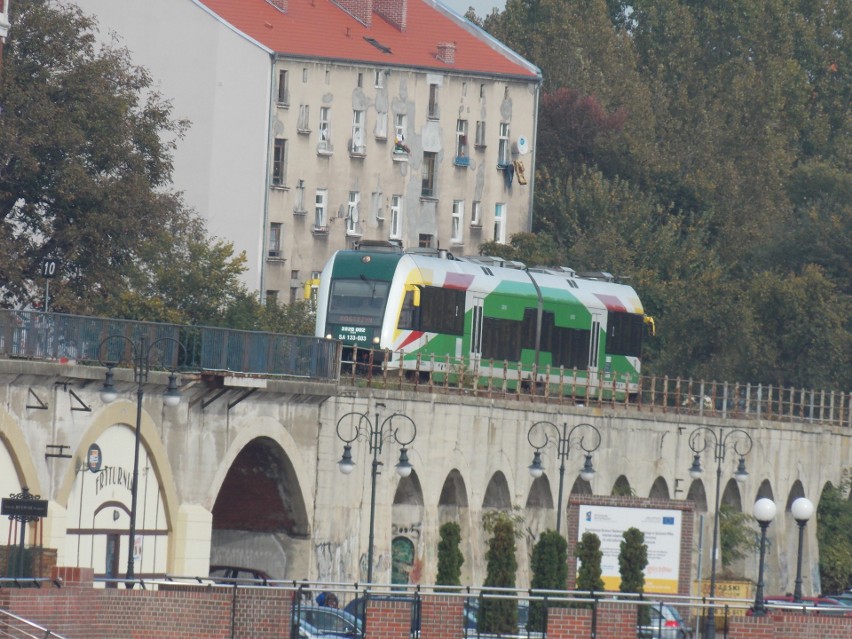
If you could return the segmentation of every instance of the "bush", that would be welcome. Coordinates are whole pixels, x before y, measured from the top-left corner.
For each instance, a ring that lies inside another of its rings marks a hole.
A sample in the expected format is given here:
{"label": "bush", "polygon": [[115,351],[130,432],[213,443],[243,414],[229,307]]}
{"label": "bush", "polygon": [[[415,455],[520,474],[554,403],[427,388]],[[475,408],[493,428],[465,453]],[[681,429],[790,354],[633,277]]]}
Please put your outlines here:
{"label": "bush", "polygon": [[[557,532],[550,529],[542,533],[533,550],[531,565],[532,574],[531,587],[535,589],[560,590],[567,590],[567,541]],[[528,620],[528,630],[540,632],[545,629],[545,601],[531,601]],[[565,602],[557,602],[549,605],[555,607],[565,607]]]}
{"label": "bush", "polygon": [[447,522],[440,527],[440,540],[438,546],[438,568],[436,580],[437,585],[455,586],[460,585],[461,567],[464,562],[464,557],[460,549],[461,533],[459,525],[454,522]]}

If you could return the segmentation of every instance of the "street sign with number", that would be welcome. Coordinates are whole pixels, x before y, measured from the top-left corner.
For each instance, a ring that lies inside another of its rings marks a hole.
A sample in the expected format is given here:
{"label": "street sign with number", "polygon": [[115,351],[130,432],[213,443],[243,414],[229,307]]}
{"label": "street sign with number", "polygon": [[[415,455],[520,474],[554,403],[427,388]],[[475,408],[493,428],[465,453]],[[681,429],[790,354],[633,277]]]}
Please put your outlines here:
{"label": "street sign with number", "polygon": [[41,276],[45,278],[51,278],[55,277],[60,267],[60,263],[59,260],[53,259],[44,259],[41,264]]}

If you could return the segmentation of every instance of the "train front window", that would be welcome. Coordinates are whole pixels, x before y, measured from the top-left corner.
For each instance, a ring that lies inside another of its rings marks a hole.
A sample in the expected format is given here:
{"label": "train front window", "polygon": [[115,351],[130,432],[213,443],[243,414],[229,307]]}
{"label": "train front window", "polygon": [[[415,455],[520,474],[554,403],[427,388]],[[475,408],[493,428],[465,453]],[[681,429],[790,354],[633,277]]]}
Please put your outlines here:
{"label": "train front window", "polygon": [[349,323],[367,326],[380,326],[386,305],[390,283],[385,281],[363,279],[336,279],[332,284],[328,315],[328,321],[334,323]]}

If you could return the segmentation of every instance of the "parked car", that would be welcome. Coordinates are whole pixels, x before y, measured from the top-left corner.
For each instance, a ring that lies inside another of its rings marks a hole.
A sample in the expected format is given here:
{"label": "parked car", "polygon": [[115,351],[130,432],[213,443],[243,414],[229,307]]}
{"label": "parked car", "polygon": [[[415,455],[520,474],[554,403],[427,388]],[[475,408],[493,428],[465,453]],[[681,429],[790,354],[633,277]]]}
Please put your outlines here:
{"label": "parked car", "polygon": [[344,610],[325,606],[303,605],[294,609],[294,615],[298,615],[298,639],[317,639],[346,637],[359,639],[363,637],[362,620]]}
{"label": "parked car", "polygon": [[[411,617],[410,636],[415,637],[419,636],[421,622],[420,605],[420,600],[410,595],[401,594],[399,595],[369,595],[369,599],[376,601],[396,601],[409,603],[411,607]],[[345,606],[344,610],[357,618],[363,623],[365,620],[367,596],[356,598],[352,600]]]}
{"label": "parked car", "polygon": [[841,605],[848,607],[852,607],[852,590],[848,590],[840,595],[838,595],[831,597],[836,600]]}
{"label": "parked car", "polygon": [[[852,609],[848,606],[843,605],[839,599],[830,597],[802,597],[800,602],[795,602],[793,596],[789,595],[774,595],[763,598],[767,608],[783,608],[789,610],[808,608],[807,612],[830,615],[852,616]],[[753,615],[753,610],[749,609],[746,614]]]}
{"label": "parked car", "polygon": [[266,586],[266,582],[272,580],[269,574],[259,569],[230,566],[214,565],[210,567],[209,576],[220,583],[232,583],[237,580],[246,581],[262,581]]}
{"label": "parked car", "polygon": [[[476,597],[469,597],[465,600],[464,613],[464,625],[465,637],[470,638],[476,638],[495,637],[498,635],[483,633],[479,631],[478,623],[480,599]],[[529,632],[527,628],[529,613],[529,601],[525,600],[518,600],[517,603],[518,608],[516,633],[511,634],[500,634],[499,636],[506,639],[539,637],[543,634],[539,632]]]}
{"label": "parked car", "polygon": [[637,627],[637,636],[641,639],[691,639],[693,635],[692,628],[688,627],[679,612],[674,606],[665,603],[649,606],[649,623]]}

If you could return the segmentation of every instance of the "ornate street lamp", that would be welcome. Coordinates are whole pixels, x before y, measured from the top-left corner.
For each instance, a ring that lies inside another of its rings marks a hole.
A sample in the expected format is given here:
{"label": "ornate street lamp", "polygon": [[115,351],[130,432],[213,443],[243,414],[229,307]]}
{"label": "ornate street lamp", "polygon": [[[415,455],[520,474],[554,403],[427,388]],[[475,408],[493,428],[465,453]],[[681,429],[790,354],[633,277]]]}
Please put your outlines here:
{"label": "ornate street lamp", "polygon": [[795,499],[791,506],[791,512],[798,526],[798,542],[797,567],[794,591],[793,596],[793,601],[797,603],[802,602],[802,570],[803,548],[804,529],[808,521],[814,513],[814,504],[808,499],[804,497]]}
{"label": "ornate street lamp", "polygon": [[[121,362],[121,358],[114,361],[101,359],[100,354],[106,344],[110,342],[124,342],[131,347],[132,354],[131,361],[135,381],[137,385],[137,400],[136,421],[134,435],[134,458],[131,488],[131,501],[128,548],[128,558],[126,575],[128,588],[132,588],[135,575],[134,560],[138,490],[139,460],[141,437],[141,421],[144,392],[144,385],[147,381],[151,366],[151,354],[158,355],[161,366],[166,357],[159,349],[160,345],[168,344],[186,353],[186,348],[179,340],[169,337],[158,338],[149,344],[147,336],[143,334],[135,341],[123,335],[112,335],[101,341],[98,347],[99,361],[106,369],[104,382],[100,393],[102,401],[106,404],[111,403],[119,396],[114,384],[114,368]],[[162,365],[169,373],[167,387],[163,395],[164,406],[173,407],[180,403],[181,394],[177,384],[176,366]],[[172,353],[171,362],[176,361],[176,353]]]}
{"label": "ornate street lamp", "polygon": [[[370,517],[369,528],[367,582],[372,584],[373,568],[376,486],[379,468],[382,464],[378,458],[385,442],[394,441],[401,446],[399,460],[395,467],[396,471],[400,477],[408,477],[414,469],[408,460],[407,446],[413,442],[416,436],[416,426],[413,420],[404,414],[394,413],[380,421],[379,409],[385,405],[377,402],[374,422],[367,413],[351,412],[344,415],[337,422],[336,430],[338,438],[345,443],[342,456],[338,463],[339,470],[348,476],[354,469],[355,463],[352,457],[352,442],[360,438],[368,441],[369,451],[372,455]],[[400,434],[400,427],[392,425],[395,419],[403,424],[404,434]],[[406,435],[410,430],[410,438]]]}
{"label": "ornate street lamp", "polygon": [[[588,482],[594,477],[595,471],[591,461],[592,457],[591,453],[599,448],[601,441],[600,431],[591,424],[585,423],[577,424],[568,431],[567,423],[563,423],[561,429],[554,423],[547,421],[540,421],[533,424],[528,431],[528,440],[534,451],[533,463],[528,467],[532,478],[540,478],[545,470],[541,461],[541,450],[550,444],[555,444],[560,461],[557,512],[557,523],[556,530],[560,533],[565,466],[565,461],[570,451],[572,435],[579,430],[578,437],[578,444],[585,453],[585,462],[580,472],[581,479]],[[587,436],[591,436],[590,443],[584,441]],[[549,428],[555,436],[548,432]],[[539,438],[543,434],[543,441]]]}
{"label": "ornate street lamp", "polygon": [[741,429],[733,429],[727,432],[720,428],[718,433],[709,427],[702,426],[693,431],[689,438],[689,446],[694,454],[693,464],[689,470],[690,478],[699,479],[703,472],[700,461],[700,454],[712,446],[717,465],[716,474],[714,524],[712,543],[710,599],[706,629],[706,639],[715,639],[715,605],[716,575],[716,561],[718,550],[718,536],[722,464],[726,455],[727,445],[730,444],[740,459],[734,477],[738,483],[743,483],[748,477],[744,458],[751,450],[753,443],[749,434]]}
{"label": "ornate street lamp", "polygon": [[753,515],[758,522],[761,532],[758,579],[753,610],[753,616],[762,616],[766,614],[766,608],[764,598],[764,562],[765,556],[766,534],[768,526],[775,517],[777,508],[774,502],[768,498],[761,498],[754,503],[753,510]]}

